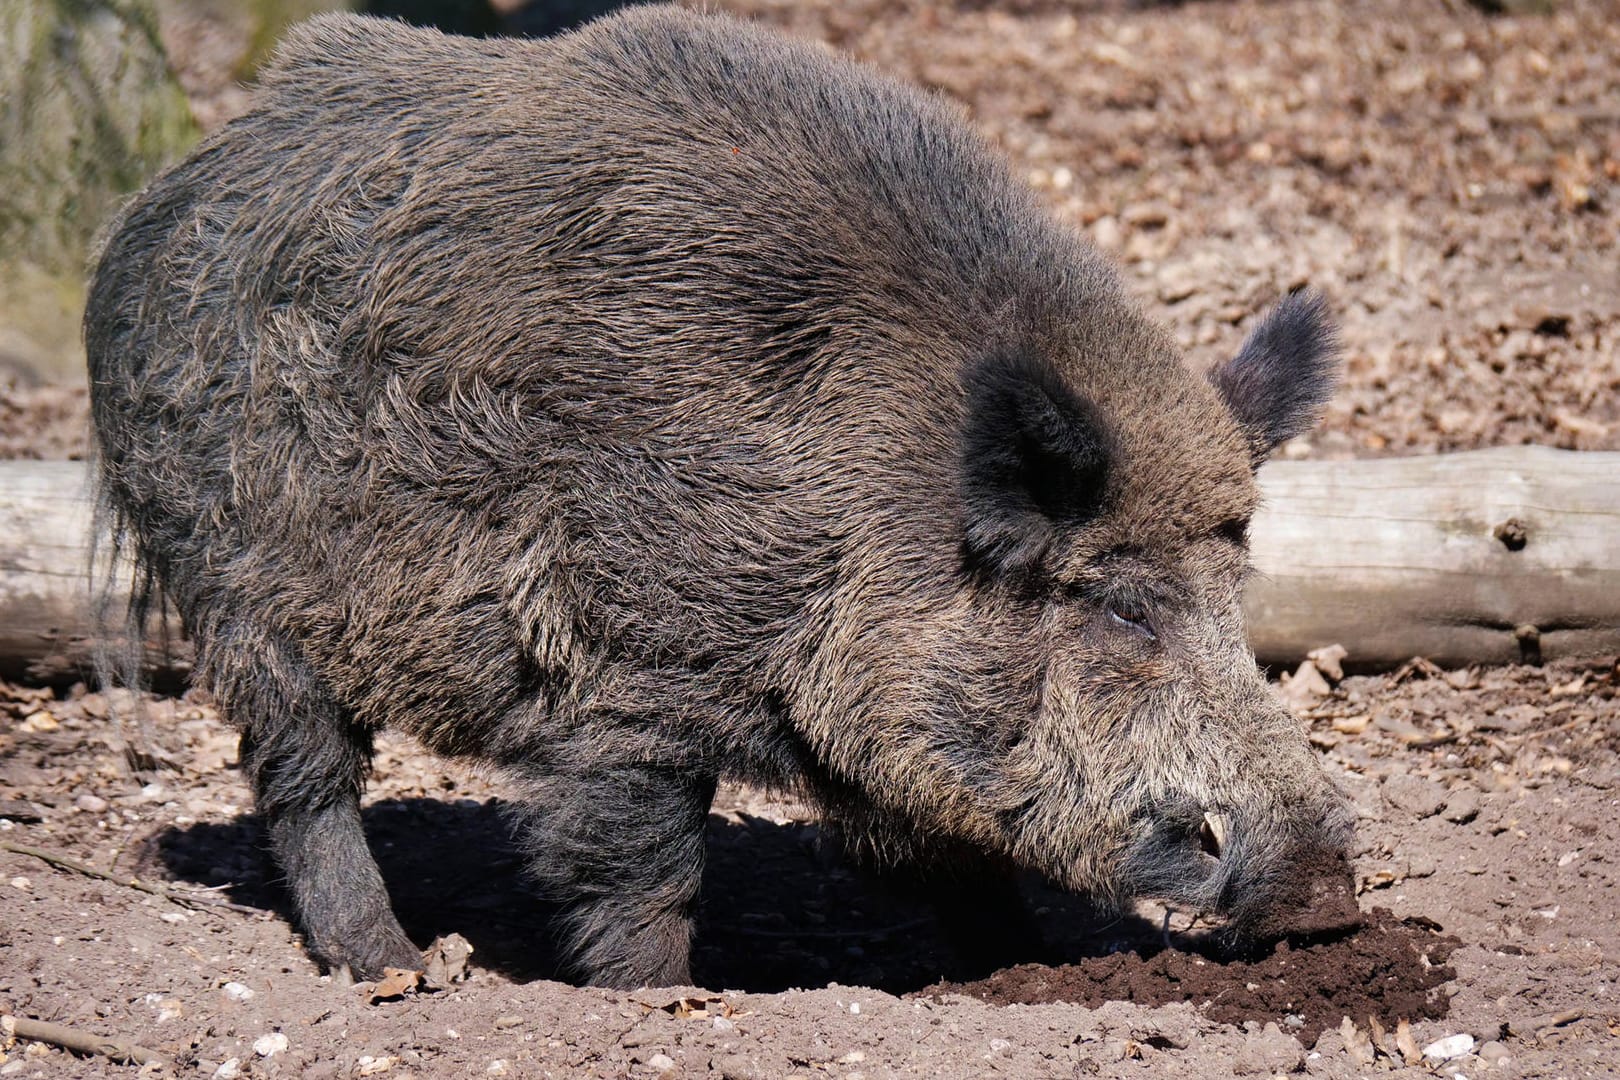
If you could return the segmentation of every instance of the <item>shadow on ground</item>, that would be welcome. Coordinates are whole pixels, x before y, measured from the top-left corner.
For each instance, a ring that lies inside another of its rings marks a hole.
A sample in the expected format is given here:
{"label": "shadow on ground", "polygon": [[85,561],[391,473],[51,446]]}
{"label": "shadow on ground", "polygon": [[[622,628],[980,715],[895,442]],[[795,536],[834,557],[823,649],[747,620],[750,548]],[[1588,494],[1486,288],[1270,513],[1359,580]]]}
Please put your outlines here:
{"label": "shadow on ground", "polygon": [[[853,867],[824,843],[814,824],[711,815],[709,849],[694,955],[694,978],[703,986],[761,993],[842,983],[903,993],[974,973],[962,971],[925,898],[894,890]],[[404,928],[420,944],[455,931],[473,943],[476,963],[518,981],[560,977],[550,936],[551,909],[527,882],[501,801],[381,800],[364,810],[365,827]],[[203,823],[167,828],[149,840],[143,860],[167,878],[221,889],[231,901],[291,915],[256,818],[249,814],[229,823]],[[1138,919],[1104,919],[1078,900],[1032,880],[1023,886],[1046,939],[1038,954],[1000,956],[1001,964],[1033,961],[1055,964],[1116,950],[1126,941],[1152,942],[1154,929]]]}

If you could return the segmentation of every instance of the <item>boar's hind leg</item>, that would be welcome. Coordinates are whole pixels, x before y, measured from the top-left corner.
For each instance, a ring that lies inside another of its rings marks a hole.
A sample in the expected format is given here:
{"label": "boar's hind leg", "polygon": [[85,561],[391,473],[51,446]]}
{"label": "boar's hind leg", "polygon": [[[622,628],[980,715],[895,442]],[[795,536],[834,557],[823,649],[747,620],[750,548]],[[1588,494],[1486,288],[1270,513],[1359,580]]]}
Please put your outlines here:
{"label": "boar's hind leg", "polygon": [[587,984],[625,989],[690,984],[690,932],[704,866],[706,821],[716,778],[673,766],[593,763],[580,773],[524,769],[528,798],[523,819],[532,872],[559,909],[559,942],[563,959]]}
{"label": "boar's hind leg", "polygon": [[214,687],[228,715],[243,732],[240,758],[254,786],[257,809],[290,892],[310,952],[327,967],[367,979],[380,978],[385,967],[419,968],[422,956],[406,936],[393,913],[381,874],[362,831],[359,802],[370,764],[372,736],[324,693],[319,680],[290,646],[260,637],[249,645],[238,639],[213,654]]}

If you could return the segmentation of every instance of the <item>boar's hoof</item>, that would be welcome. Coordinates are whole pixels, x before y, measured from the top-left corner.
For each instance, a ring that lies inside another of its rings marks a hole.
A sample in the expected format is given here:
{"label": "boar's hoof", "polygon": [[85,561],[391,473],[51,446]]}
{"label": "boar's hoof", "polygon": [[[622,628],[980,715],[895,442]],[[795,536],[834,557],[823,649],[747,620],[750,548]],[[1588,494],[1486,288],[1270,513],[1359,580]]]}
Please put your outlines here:
{"label": "boar's hoof", "polygon": [[422,953],[401,933],[376,933],[370,941],[341,942],[308,938],[308,947],[337,984],[346,985],[359,981],[375,981],[383,978],[387,969],[422,970],[424,966]]}

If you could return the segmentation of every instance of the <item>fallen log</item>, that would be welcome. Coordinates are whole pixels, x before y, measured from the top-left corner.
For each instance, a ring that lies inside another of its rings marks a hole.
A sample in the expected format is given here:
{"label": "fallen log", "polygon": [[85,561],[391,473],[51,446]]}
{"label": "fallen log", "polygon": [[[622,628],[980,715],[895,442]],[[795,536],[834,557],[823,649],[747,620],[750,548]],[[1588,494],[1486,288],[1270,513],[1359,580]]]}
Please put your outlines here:
{"label": "fallen log", "polygon": [[[0,461],[0,678],[43,685],[64,685],[93,678],[98,635],[91,594],[89,541],[92,515],[91,486],[85,463],[65,461]],[[188,675],[193,651],[180,634],[178,619],[166,612],[149,626],[142,668],[147,680],[158,685],[173,684]],[[115,655],[126,647],[122,615],[127,603],[127,588],[109,597],[110,625],[105,647]]]}
{"label": "fallen log", "polygon": [[1521,446],[1436,456],[1339,462],[1274,462],[1261,471],[1265,505],[1252,524],[1252,557],[1260,575],[1249,585],[1246,600],[1252,646],[1265,664],[1296,664],[1309,649],[1337,643],[1348,649],[1347,665],[1362,669],[1388,668],[1420,655],[1442,666],[1548,660],[1578,655],[1620,654],[1620,454]]}
{"label": "fallen log", "polygon": [[[1440,456],[1339,462],[1272,462],[1260,473],[1265,502],[1251,529],[1256,570],[1246,598],[1252,644],[1263,663],[1291,666],[1313,648],[1338,643],[1348,649],[1350,667],[1376,670],[1420,655],[1444,666],[1620,653],[1620,454],[1513,447]],[[96,637],[88,587],[89,484],[82,462],[0,462],[0,677],[58,685],[90,677]],[[171,614],[148,634],[146,673],[171,682],[189,671],[191,652]]]}

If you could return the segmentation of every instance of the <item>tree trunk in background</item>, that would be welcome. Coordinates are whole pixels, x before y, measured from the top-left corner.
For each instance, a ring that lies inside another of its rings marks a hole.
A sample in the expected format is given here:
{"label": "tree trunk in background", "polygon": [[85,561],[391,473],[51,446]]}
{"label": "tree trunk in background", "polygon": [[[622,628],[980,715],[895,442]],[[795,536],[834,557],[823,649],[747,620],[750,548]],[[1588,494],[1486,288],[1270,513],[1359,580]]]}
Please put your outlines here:
{"label": "tree trunk in background", "polygon": [[[1291,666],[1317,647],[1342,643],[1351,668],[1388,668],[1419,654],[1447,666],[1620,652],[1620,454],[1516,447],[1450,455],[1344,462],[1272,462],[1260,474],[1266,505],[1252,525],[1252,547],[1258,573],[1247,594],[1251,641],[1263,663]],[[87,471],[81,462],[0,462],[0,676],[36,682],[69,683],[89,676],[95,635],[87,584],[89,511]],[[147,673],[172,680],[188,671],[191,651],[172,618],[148,635]],[[120,595],[111,605],[117,630],[124,603]]]}
{"label": "tree trunk in background", "polygon": [[40,378],[82,377],[79,330],[90,241],[125,196],[190,146],[198,135],[187,102],[166,63],[147,0],[3,0],[0,4],[0,372]]}

